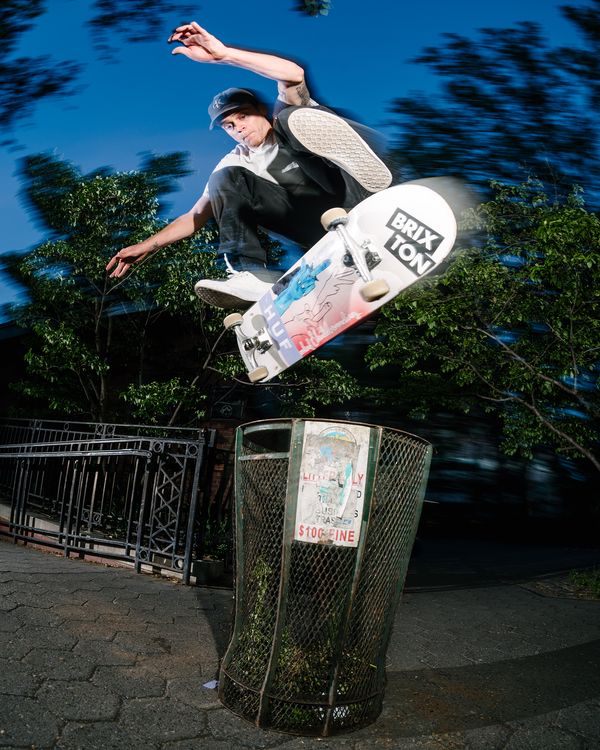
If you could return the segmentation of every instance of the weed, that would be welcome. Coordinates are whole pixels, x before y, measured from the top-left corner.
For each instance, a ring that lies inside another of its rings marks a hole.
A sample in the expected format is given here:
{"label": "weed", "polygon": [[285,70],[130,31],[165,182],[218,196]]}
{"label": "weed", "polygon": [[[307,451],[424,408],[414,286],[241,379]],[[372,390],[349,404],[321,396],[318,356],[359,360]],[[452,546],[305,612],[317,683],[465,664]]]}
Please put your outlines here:
{"label": "weed", "polygon": [[571,571],[569,578],[570,582],[580,591],[596,598],[600,598],[600,568],[595,568],[591,570],[577,571]]}

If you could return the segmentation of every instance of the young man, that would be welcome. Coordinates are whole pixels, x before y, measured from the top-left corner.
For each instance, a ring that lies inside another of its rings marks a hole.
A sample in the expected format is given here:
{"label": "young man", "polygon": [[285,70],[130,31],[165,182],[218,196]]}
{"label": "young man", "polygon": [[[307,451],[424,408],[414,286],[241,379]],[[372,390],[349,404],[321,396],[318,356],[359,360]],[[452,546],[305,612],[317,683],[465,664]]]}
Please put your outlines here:
{"label": "young man", "polygon": [[326,209],[340,205],[350,209],[369,194],[388,187],[392,178],[388,169],[358,132],[357,127],[318,105],[310,97],[304,79],[304,70],[295,63],[272,55],[228,47],[193,21],[177,28],[168,41],[181,43],[173,52],[198,62],[227,64],[246,69],[276,81],[279,93],[271,120],[267,115],[267,107],[250,90],[231,88],[216,95],[209,106],[210,128],[220,126],[236,143],[236,147],[217,164],[202,195],[190,211],[180,216],[156,234],[137,244],[120,250],[106,265],[112,277],[120,277],[150,253],[195,233],[212,217],[219,226],[219,259],[227,268],[228,278],[224,280],[200,280],[195,287],[197,295],[209,304],[226,308],[247,306],[261,297],[278,275],[267,268],[265,253],[258,239],[258,227],[281,234],[307,249],[323,235],[319,217]]}

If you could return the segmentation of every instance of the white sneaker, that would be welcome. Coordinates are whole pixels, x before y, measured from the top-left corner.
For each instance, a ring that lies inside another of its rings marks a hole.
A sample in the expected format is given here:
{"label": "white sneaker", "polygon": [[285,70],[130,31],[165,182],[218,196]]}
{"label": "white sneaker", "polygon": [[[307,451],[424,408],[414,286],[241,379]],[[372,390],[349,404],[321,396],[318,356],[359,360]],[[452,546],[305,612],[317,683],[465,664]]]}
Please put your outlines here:
{"label": "white sneaker", "polygon": [[262,281],[249,271],[236,271],[228,265],[228,278],[224,280],[203,279],[197,282],[194,287],[195,292],[200,299],[210,305],[226,309],[235,308],[246,308],[261,298],[265,292],[271,288],[272,284]]}
{"label": "white sneaker", "polygon": [[332,162],[349,174],[369,192],[377,192],[386,188],[391,184],[392,175],[387,167],[353,128],[341,117],[315,108],[305,107],[294,111],[289,115],[288,125],[293,135],[308,149],[315,154]]}

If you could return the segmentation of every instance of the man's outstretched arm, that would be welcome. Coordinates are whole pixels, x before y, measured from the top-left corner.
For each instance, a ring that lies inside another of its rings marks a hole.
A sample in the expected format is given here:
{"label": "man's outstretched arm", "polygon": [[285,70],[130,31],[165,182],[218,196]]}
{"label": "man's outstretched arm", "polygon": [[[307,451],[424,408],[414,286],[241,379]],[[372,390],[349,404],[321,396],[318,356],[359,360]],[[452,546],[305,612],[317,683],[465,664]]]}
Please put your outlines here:
{"label": "man's outstretched arm", "polygon": [[124,276],[129,270],[133,264],[141,262],[147,256],[170,244],[191,236],[205,225],[212,216],[212,210],[209,198],[202,196],[190,211],[178,217],[157,233],[139,243],[122,249],[112,257],[106,267],[108,271],[113,270],[109,277],[118,278]]}
{"label": "man's outstretched arm", "polygon": [[182,45],[175,48],[172,54],[182,54],[190,59],[198,62],[227,64],[245,69],[278,82],[279,97],[289,105],[305,105],[311,101],[305,82],[303,68],[292,61],[270,54],[245,50],[227,46],[195,22],[179,26],[169,38],[168,42],[178,42]]}

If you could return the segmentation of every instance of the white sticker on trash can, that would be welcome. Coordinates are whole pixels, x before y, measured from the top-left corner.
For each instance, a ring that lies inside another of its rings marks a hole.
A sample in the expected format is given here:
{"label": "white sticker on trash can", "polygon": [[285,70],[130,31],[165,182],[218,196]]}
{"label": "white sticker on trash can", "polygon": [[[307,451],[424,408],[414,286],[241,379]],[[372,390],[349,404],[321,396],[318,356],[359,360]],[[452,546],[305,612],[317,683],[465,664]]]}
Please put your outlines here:
{"label": "white sticker on trash can", "polygon": [[306,422],[299,481],[294,540],[305,542],[356,547],[360,537],[368,457],[370,428],[366,426],[318,422]]}

